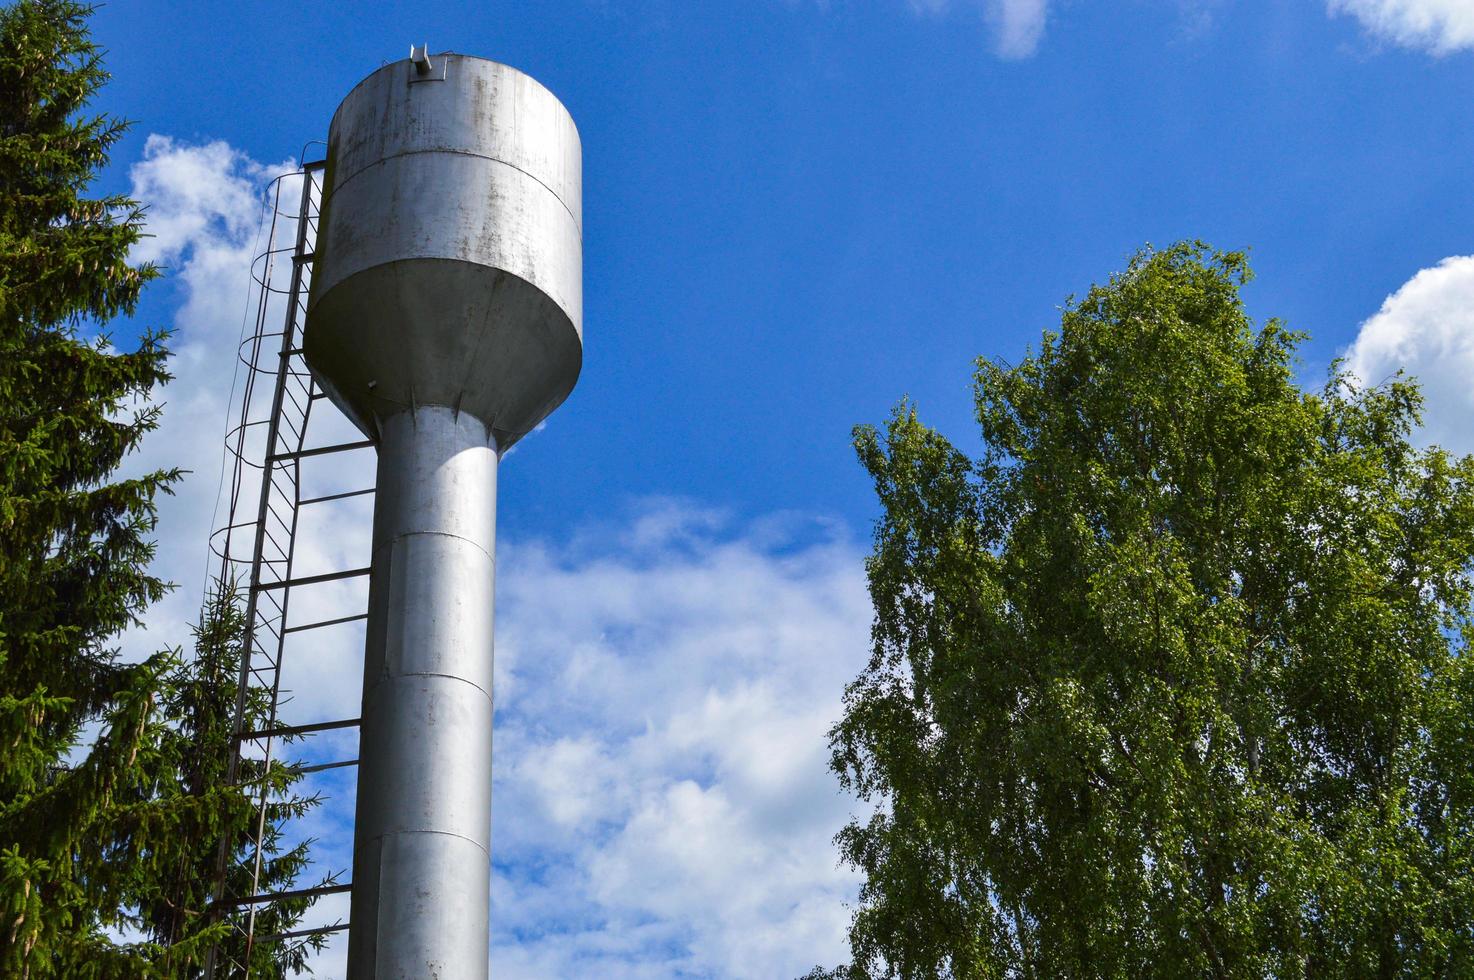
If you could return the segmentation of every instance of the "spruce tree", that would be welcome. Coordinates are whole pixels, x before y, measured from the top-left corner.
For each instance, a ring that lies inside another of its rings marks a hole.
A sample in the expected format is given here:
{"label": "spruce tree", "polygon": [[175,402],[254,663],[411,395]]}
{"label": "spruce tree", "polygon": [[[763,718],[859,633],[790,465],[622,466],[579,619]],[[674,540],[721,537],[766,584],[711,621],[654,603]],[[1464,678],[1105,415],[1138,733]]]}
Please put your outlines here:
{"label": "spruce tree", "polygon": [[[149,571],[157,500],[180,476],[174,469],[120,479],[117,468],[160,419],[151,395],[169,378],[161,335],[147,332],[132,351],[117,351],[101,331],[110,318],[134,312],[142,288],[158,272],[127,257],[142,233],[142,208],[124,196],[89,196],[89,186],[127,126],[116,118],[83,112],[107,76],[86,25],[90,7],[67,0],[21,0],[0,10],[0,359],[0,902],[0,976],[33,978],[172,977],[196,976],[209,946],[230,934],[230,923],[204,906],[209,887],[208,862],[223,835],[239,843],[254,787],[266,780],[279,802],[269,814],[268,840],[280,840],[277,822],[311,803],[290,797],[290,770],[250,774],[245,788],[223,785],[230,720],[218,707],[235,689],[227,633],[240,627],[229,595],[205,609],[196,664],[184,664],[174,650],[135,664],[120,660],[116,640],[167,587]],[[301,965],[301,952],[266,944],[254,959],[265,977]],[[288,885],[306,860],[303,846],[276,854],[263,881]],[[294,921],[298,903],[266,911],[268,930]]]}
{"label": "spruce tree", "polygon": [[[299,897],[256,906],[253,944],[246,950],[241,927],[250,909],[235,905],[219,916],[211,909],[222,835],[227,836],[227,897],[292,889],[309,864],[311,840],[285,841],[284,826],[317,805],[317,796],[303,797],[293,791],[301,776],[281,758],[289,742],[279,739],[271,765],[244,758],[233,788],[227,781],[227,764],[235,749],[232,734],[236,709],[237,679],[243,653],[246,623],[238,588],[228,580],[215,582],[194,631],[194,657],[178,663],[168,676],[160,707],[169,724],[163,740],[167,777],[150,795],[167,805],[170,800],[203,801],[219,819],[197,821],[157,851],[157,860],[151,863],[158,878],[139,908],[139,926],[162,948],[169,951],[172,976],[197,977],[203,964],[193,937],[222,916],[230,921],[220,940],[220,962],[250,963],[250,976],[264,980],[304,971],[310,953],[323,947],[321,934],[281,942],[272,938],[297,928],[311,901]],[[250,731],[271,724],[269,691],[255,686],[248,691],[242,724]],[[251,880],[259,798],[264,794],[266,802],[262,831],[261,868],[253,889]]]}
{"label": "spruce tree", "polygon": [[[121,196],[88,197],[88,187],[125,129],[120,120],[80,114],[106,76],[86,29],[87,8],[59,0],[24,0],[0,11],[0,287],[0,745],[0,972],[13,976],[85,976],[127,972],[105,930],[116,926],[130,887],[130,870],[114,856],[135,846],[130,826],[118,822],[117,804],[146,765],[153,700],[167,656],[138,665],[120,663],[112,642],[166,586],[148,571],[156,499],[178,476],[164,470],[128,480],[113,477],[121,461],[157,423],[158,409],[145,400],[168,377],[159,336],[147,334],[133,352],[113,351],[106,337],[86,333],[120,313],[131,313],[154,268],[129,263],[128,251],[141,234],[141,208]],[[89,750],[75,766],[65,764],[90,723],[99,726]]]}

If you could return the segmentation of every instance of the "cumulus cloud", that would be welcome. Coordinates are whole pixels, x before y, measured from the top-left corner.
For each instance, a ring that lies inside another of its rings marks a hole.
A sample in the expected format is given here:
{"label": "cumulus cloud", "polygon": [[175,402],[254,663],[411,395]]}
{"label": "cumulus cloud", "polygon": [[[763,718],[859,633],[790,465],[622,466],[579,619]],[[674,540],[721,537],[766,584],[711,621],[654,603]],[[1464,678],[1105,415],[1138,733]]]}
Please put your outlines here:
{"label": "cumulus cloud", "polygon": [[662,503],[622,526],[598,531],[597,545],[524,543],[501,548],[499,579],[497,765],[494,793],[493,971],[504,977],[766,977],[798,975],[816,962],[840,960],[854,878],[837,867],[831,840],[851,808],[826,770],[826,731],[839,715],[839,693],[863,660],[869,614],[857,550],[847,539],[780,522],[733,528],[707,510]]}
{"label": "cumulus cloud", "polygon": [[127,465],[132,470],[179,467],[187,471],[177,494],[160,500],[161,535],[154,570],[180,587],[151,611],[147,630],[129,637],[126,647],[133,656],[182,641],[197,614],[204,583],[206,546],[220,473],[228,406],[235,374],[235,356],[249,293],[247,274],[261,223],[263,186],[270,175],[296,169],[291,161],[264,167],[220,141],[196,146],[153,134],[146,141],[142,159],[130,169],[132,196],[147,205],[147,236],[134,249],[135,260],[159,262],[171,281],[151,288],[174,288],[179,303],[173,314],[170,369],[177,378],[163,393],[165,408],[160,431],[151,435]]}
{"label": "cumulus cloud", "polygon": [[1366,31],[1376,37],[1406,47],[1424,50],[1437,55],[1445,55],[1456,51],[1474,49],[1474,4],[1466,0],[1328,0],[1329,12],[1349,15],[1357,19]]}
{"label": "cumulus cloud", "polygon": [[[858,549],[841,529],[786,516],[739,524],[723,513],[688,503],[650,501],[558,540],[501,541],[499,547],[495,734],[492,970],[497,977],[765,977],[798,975],[816,962],[839,962],[855,878],[837,867],[831,839],[851,810],[826,768],[825,731],[838,716],[841,689],[864,661],[870,615]],[[139,652],[185,641],[208,573],[205,538],[226,516],[215,504],[229,404],[241,391],[235,356],[251,291],[251,258],[262,246],[263,195],[270,178],[294,165],[261,166],[222,142],[194,145],[152,136],[133,172],[133,195],[148,204],[152,233],[137,254],[168,266],[175,303],[174,380],[166,389],[164,424],[132,466],[183,466],[193,471],[161,509],[157,570],[182,587],[150,613],[146,631],[128,641]],[[294,636],[283,677],[289,721],[302,722],[357,715],[363,636],[359,623]],[[296,572],[305,575],[367,564],[370,496],[304,509]],[[338,768],[310,777],[326,801],[296,831],[316,838],[320,872],[350,866],[354,770]],[[293,590],[291,621],[299,624],[362,610],[362,580]],[[303,469],[309,495],[371,485],[373,454],[359,452]],[[318,445],[356,436],[323,401],[315,410],[307,442]],[[302,749],[313,762],[356,755],[351,732],[316,737]],[[321,977],[342,977],[346,938],[340,933],[314,965]],[[332,896],[310,915],[313,925],[347,917],[346,896]],[[267,310],[268,323],[280,323],[280,302]]]}
{"label": "cumulus cloud", "polygon": [[1449,257],[1433,267],[1421,270],[1384,301],[1380,310],[1363,323],[1347,354],[1347,367],[1367,383],[1377,383],[1402,370],[1419,380],[1425,397],[1424,439],[1459,453],[1474,453],[1474,439],[1470,436],[1469,419],[1474,418],[1474,338],[1474,256]]}
{"label": "cumulus cloud", "polygon": [[1048,0],[909,0],[913,11],[929,15],[940,15],[959,7],[980,8],[992,30],[994,51],[1000,57],[1011,60],[1028,58],[1035,53],[1042,38],[1048,14]]}

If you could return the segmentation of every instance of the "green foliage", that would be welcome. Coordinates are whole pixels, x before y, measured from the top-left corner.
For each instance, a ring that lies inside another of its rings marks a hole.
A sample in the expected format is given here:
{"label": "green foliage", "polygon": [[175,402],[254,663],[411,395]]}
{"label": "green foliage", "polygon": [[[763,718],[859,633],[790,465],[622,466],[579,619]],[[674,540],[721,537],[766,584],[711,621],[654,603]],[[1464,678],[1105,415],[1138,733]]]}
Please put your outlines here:
{"label": "green foliage", "polygon": [[1243,256],[1185,244],[1138,254],[1126,270],[1065,309],[1060,330],[1018,366],[980,360],[974,389],[984,451],[971,459],[901,405],[884,431],[858,427],[855,445],[884,506],[867,572],[876,611],[872,660],[847,691],[845,716],[832,732],[833,768],[876,812],[838,835],[842,856],[865,876],[850,935],[853,965],[817,977],[1436,977],[1474,975],[1474,670],[1468,663],[1474,560],[1474,461],[1411,445],[1421,398],[1406,379],[1367,389],[1335,369],[1319,394],[1299,390],[1291,373],[1298,336],[1274,320],[1256,329],[1237,297],[1250,272]]}
{"label": "green foliage", "polygon": [[[139,664],[121,662],[113,643],[167,587],[149,572],[157,498],[179,478],[176,470],[118,479],[117,468],[159,420],[150,396],[168,377],[160,336],[146,335],[135,352],[120,352],[86,334],[117,314],[131,313],[154,268],[127,261],[142,231],[140,206],[122,197],[87,197],[87,189],[125,128],[118,119],[80,114],[106,77],[85,25],[90,8],[64,0],[22,0],[0,9],[0,328],[0,901],[0,974],[8,977],[127,978],[186,975],[230,924],[202,914],[199,853],[215,853],[222,834],[237,835],[247,799],[192,751],[207,749],[223,760],[228,718],[197,703],[215,668],[239,653],[220,646],[220,632],[239,625],[218,601],[202,620],[202,675],[168,651]],[[276,855],[267,880],[290,881],[305,860],[301,848]],[[284,794],[291,775],[279,767],[257,776]],[[276,819],[311,803],[283,795]],[[155,941],[126,942],[117,937],[141,929]],[[269,911],[280,922],[292,922],[293,909]]]}
{"label": "green foliage", "polygon": [[[164,351],[151,336],[132,354],[79,338],[76,327],[132,310],[152,268],[128,265],[127,252],[141,234],[138,209],[125,200],[86,198],[86,189],[123,129],[115,119],[76,116],[105,78],[85,29],[86,9],[74,3],[33,0],[0,11],[0,255],[0,662],[0,831],[0,972],[13,976],[130,976],[105,934],[128,899],[130,872],[115,857],[139,846],[123,799],[149,756],[153,702],[168,656],[140,665],[122,665],[108,644],[165,586],[148,572],[155,499],[177,476],[163,471],[128,480],[111,479],[119,464],[157,422],[157,409],[131,407],[167,378]],[[89,723],[100,727],[90,750],[76,765],[64,765]]]}
{"label": "green foliage", "polygon": [[[244,759],[232,785],[226,766],[235,749],[232,734],[246,623],[239,592],[232,582],[216,583],[194,630],[195,656],[191,662],[178,664],[167,678],[160,704],[168,725],[160,743],[167,760],[162,781],[150,788],[149,799],[166,808],[197,806],[201,818],[179,828],[152,854],[154,876],[133,923],[168,953],[171,976],[199,976],[204,961],[193,938],[204,930],[217,935],[209,910],[218,876],[222,837],[227,841],[227,896],[292,889],[310,862],[310,839],[286,845],[282,828],[317,805],[318,797],[299,797],[292,790],[302,777],[280,759],[286,740],[278,740],[272,763]],[[221,941],[222,962],[250,963],[249,975],[264,980],[307,971],[306,956],[324,945],[321,935],[285,942],[265,939],[294,929],[311,901],[295,898],[255,906],[254,942],[248,952],[242,936],[247,909],[233,909]],[[269,691],[252,686],[244,705],[243,724],[249,731],[272,725]],[[252,883],[259,797],[267,800],[261,831],[263,842],[260,876]]]}

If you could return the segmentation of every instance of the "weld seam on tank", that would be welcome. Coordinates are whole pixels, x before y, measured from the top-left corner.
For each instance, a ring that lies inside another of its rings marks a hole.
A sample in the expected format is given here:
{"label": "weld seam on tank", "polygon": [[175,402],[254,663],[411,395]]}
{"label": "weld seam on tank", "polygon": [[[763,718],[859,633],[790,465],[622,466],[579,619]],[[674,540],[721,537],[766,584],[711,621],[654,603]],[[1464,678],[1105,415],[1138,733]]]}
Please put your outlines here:
{"label": "weld seam on tank", "polygon": [[384,675],[383,679],[373,685],[364,698],[365,705],[369,705],[383,684],[395,678],[418,677],[438,677],[461,682],[473,688],[494,704],[493,694],[481,685],[463,676],[436,671],[403,671],[390,675]]}
{"label": "weld seam on tank", "polygon": [[464,541],[484,553],[494,564],[495,560],[494,554],[488,552],[482,544],[469,537],[451,532],[436,530],[419,530],[402,533],[373,551],[376,558],[379,552],[406,538],[420,536],[431,536],[448,538]]}
{"label": "weld seam on tank", "polygon": [[365,845],[376,843],[392,837],[413,835],[417,836],[432,835],[450,837],[466,841],[489,855],[488,845],[467,836],[449,831],[429,829],[421,830],[414,830],[397,830],[385,831],[367,839]]}
{"label": "weld seam on tank", "polygon": [[463,150],[447,149],[425,149],[400,152],[381,158],[373,164],[365,166],[336,182],[334,190],[339,191],[373,168],[389,161],[398,159],[425,155],[446,156],[458,156],[483,160],[504,166],[531,179],[549,192],[566,210],[581,234],[582,230],[581,218],[577,215],[558,191],[537,175],[504,159],[486,154]]}

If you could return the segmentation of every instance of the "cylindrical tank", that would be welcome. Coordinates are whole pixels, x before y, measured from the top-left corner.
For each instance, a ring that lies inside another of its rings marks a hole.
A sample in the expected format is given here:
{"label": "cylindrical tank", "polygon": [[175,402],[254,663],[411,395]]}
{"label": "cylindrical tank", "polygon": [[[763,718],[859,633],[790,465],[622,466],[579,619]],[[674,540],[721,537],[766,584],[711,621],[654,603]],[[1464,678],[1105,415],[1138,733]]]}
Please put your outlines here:
{"label": "cylindrical tank", "polygon": [[441,404],[467,411],[491,425],[503,451],[561,404],[577,380],[582,361],[581,148],[571,116],[549,91],[525,74],[490,60],[439,54],[428,58],[428,69],[409,60],[391,63],[368,77],[347,96],[333,117],[304,343],[306,359],[336,403],[373,439],[378,420],[417,405]]}
{"label": "cylindrical tank", "polygon": [[492,727],[493,561],[497,453],[494,438],[476,417],[442,406],[424,406],[385,419],[380,438],[361,726],[349,946],[349,977],[355,980],[425,977],[486,978],[489,916]]}
{"label": "cylindrical tank", "polygon": [[564,401],[581,367],[580,146],[570,115],[546,89],[514,69],[482,59],[439,54],[391,63],[368,77],[345,98],[332,123],[304,346],[313,374],[338,405],[377,443],[379,457],[365,662],[348,971],[353,980],[486,977],[489,915],[495,477],[500,454]]}

